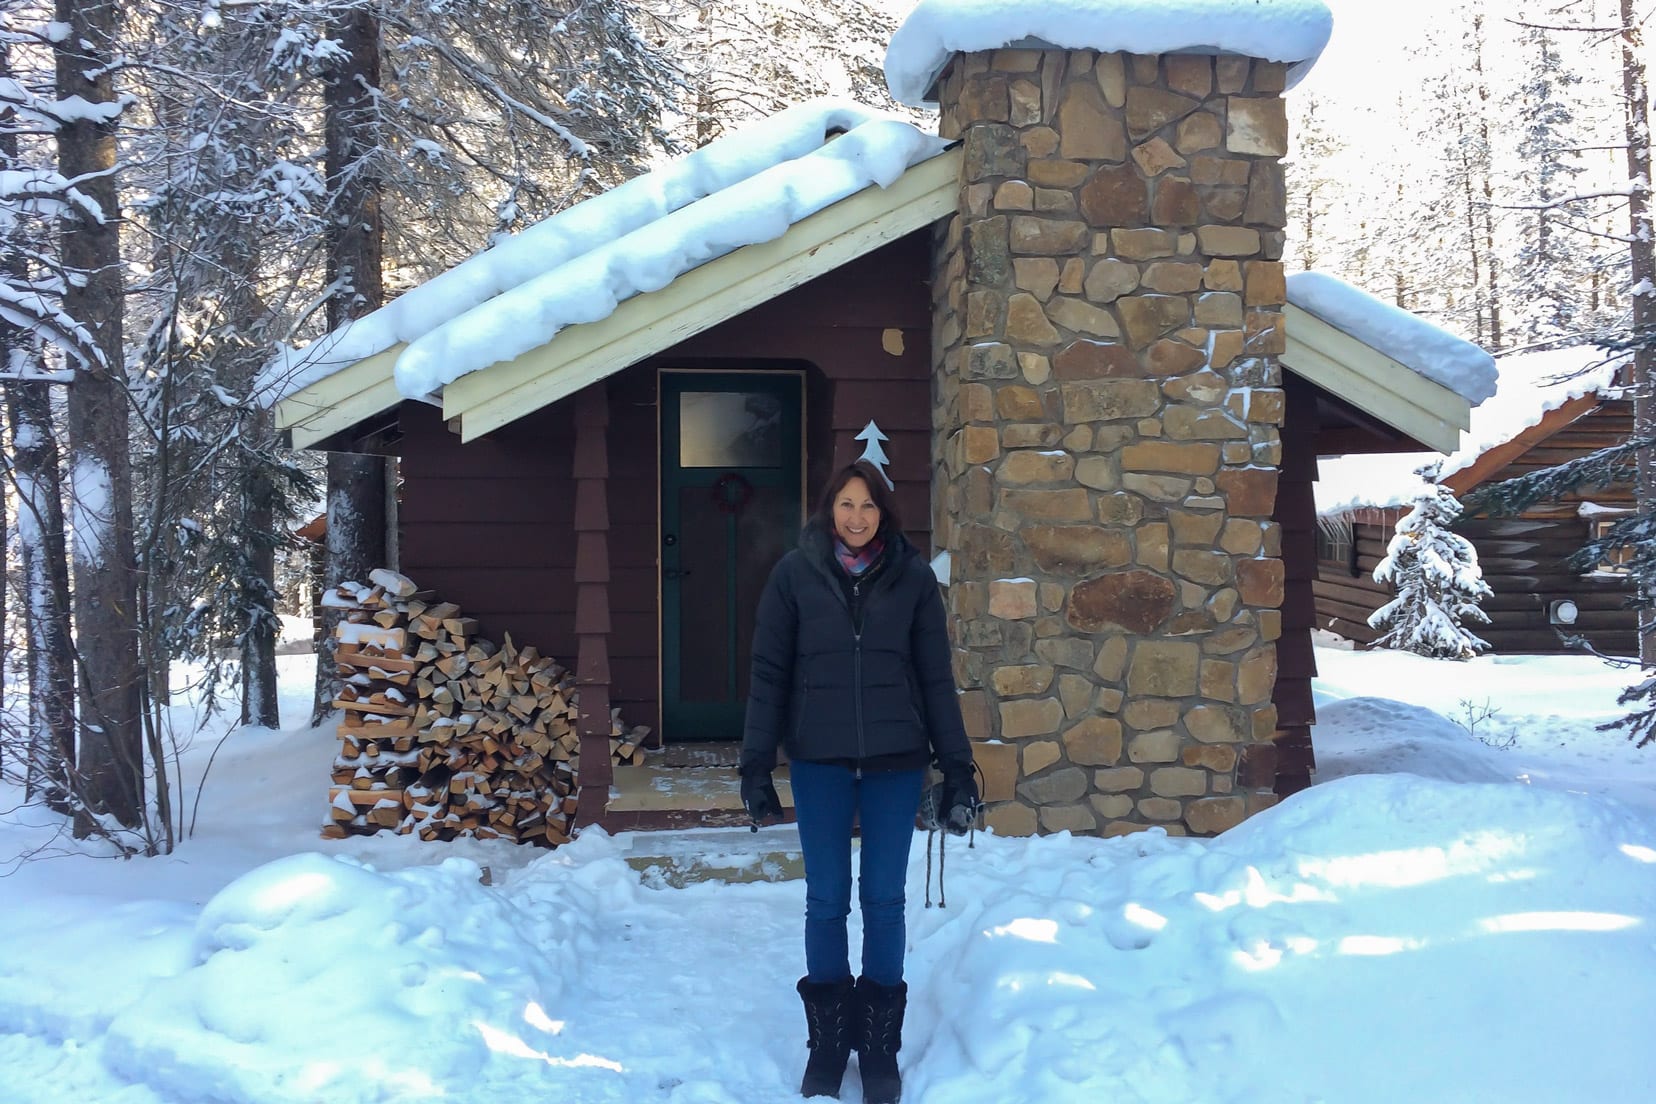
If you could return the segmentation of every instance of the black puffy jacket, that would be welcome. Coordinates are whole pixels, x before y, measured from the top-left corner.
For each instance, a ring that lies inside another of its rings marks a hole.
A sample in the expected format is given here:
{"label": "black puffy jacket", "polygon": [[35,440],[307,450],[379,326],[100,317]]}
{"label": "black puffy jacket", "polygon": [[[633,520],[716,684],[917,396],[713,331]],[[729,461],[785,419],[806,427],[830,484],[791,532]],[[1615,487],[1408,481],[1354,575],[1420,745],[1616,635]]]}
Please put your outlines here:
{"label": "black puffy jacket", "polygon": [[[929,565],[900,533],[883,534],[886,549],[870,577],[854,583],[834,558],[832,537],[822,522],[815,520],[805,528],[798,548],[784,556],[771,573],[757,610],[742,758],[743,770],[773,769],[778,745],[785,745],[790,759],[846,762],[870,766],[922,765],[928,760],[970,763],[971,756],[952,674],[951,650],[938,583]],[[860,633],[853,624],[853,605],[860,606]]]}

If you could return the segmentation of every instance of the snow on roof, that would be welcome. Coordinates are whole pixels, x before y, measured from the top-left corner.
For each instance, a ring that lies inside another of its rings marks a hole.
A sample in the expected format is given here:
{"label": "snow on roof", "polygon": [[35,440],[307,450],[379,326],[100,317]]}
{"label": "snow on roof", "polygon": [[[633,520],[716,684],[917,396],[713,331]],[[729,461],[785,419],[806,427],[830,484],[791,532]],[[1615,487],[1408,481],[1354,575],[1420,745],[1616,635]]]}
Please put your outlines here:
{"label": "snow on roof", "polygon": [[1335,277],[1319,272],[1300,272],[1287,277],[1287,300],[1430,380],[1443,386],[1475,405],[1495,394],[1497,373],[1494,359],[1478,345],[1463,339],[1410,312],[1393,305]]}
{"label": "snow on roof", "polygon": [[1470,428],[1462,437],[1461,447],[1447,458],[1432,452],[1348,456],[1318,459],[1319,478],[1315,486],[1317,514],[1330,516],[1362,508],[1410,504],[1425,482],[1413,472],[1425,463],[1441,461],[1440,480],[1473,465],[1486,451],[1508,441],[1541,421],[1546,414],[1579,397],[1610,390],[1617,370],[1629,357],[1591,344],[1508,356],[1493,361],[1499,373],[1494,395],[1473,409]]}
{"label": "snow on roof", "polygon": [[1442,460],[1442,455],[1435,452],[1415,452],[1354,455],[1317,458],[1318,478],[1313,487],[1317,514],[1322,517],[1331,517],[1366,508],[1384,508],[1411,504],[1428,483],[1415,472],[1423,465]]}
{"label": "snow on roof", "polygon": [[1180,53],[1234,54],[1290,63],[1290,85],[1307,73],[1326,45],[1332,32],[1333,18],[1324,0],[1041,0],[921,0],[891,39],[884,65],[888,87],[896,101],[924,107],[937,76],[955,53],[986,51],[1005,47],[1040,46],[1147,54]]}
{"label": "snow on roof", "polygon": [[1581,396],[1609,391],[1618,369],[1630,357],[1591,344],[1503,357],[1496,361],[1500,377],[1494,396],[1473,410],[1470,429],[1463,435],[1460,449],[1445,462],[1442,473],[1445,477],[1472,465],[1486,451],[1510,440],[1541,421],[1546,414]]}
{"label": "snow on roof", "polygon": [[266,367],[255,394],[270,404],[373,354],[407,343],[394,368],[398,391],[409,399],[427,396],[461,376],[544,345],[564,326],[602,320],[633,295],[662,288],[684,273],[741,247],[778,238],[798,221],[873,184],[888,187],[910,167],[942,152],[948,144],[894,116],[843,100],[815,100],[764,118],[664,166],[559,212],[404,293],[391,303],[299,350],[285,350]]}

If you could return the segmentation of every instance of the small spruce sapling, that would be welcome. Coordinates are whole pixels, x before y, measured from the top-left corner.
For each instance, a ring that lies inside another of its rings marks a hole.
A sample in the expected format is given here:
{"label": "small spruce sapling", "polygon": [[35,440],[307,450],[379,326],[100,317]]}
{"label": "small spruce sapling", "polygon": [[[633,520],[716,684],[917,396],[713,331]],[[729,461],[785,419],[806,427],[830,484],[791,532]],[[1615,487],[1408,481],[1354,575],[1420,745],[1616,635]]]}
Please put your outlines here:
{"label": "small spruce sapling", "polygon": [[1451,530],[1462,508],[1450,490],[1435,482],[1436,466],[1419,470],[1429,485],[1417,497],[1412,510],[1398,522],[1386,555],[1374,571],[1374,580],[1395,587],[1396,597],[1369,617],[1369,625],[1384,632],[1375,645],[1401,649],[1432,658],[1469,659],[1490,645],[1463,626],[1462,621],[1489,622],[1478,603],[1493,592],[1483,580],[1473,545]]}

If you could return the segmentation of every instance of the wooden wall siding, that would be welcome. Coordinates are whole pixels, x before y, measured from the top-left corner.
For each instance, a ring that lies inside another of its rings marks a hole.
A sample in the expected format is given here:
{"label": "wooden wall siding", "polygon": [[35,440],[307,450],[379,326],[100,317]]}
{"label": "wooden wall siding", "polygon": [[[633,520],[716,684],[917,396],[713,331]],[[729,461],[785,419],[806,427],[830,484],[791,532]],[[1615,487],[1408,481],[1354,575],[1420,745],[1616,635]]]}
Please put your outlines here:
{"label": "wooden wall siding", "polygon": [[1313,488],[1316,477],[1317,400],[1315,387],[1285,372],[1286,416],[1281,430],[1282,463],[1273,518],[1281,528],[1281,553],[1285,577],[1281,635],[1277,642],[1278,675],[1272,699],[1278,713],[1276,737],[1276,793],[1285,796],[1308,787],[1315,764],[1310,730],[1315,720],[1311,682],[1317,672],[1310,634],[1315,618],[1312,586],[1315,576],[1316,546],[1316,518]]}
{"label": "wooden wall siding", "polygon": [[[1637,615],[1623,606],[1631,590],[1622,576],[1573,572],[1564,561],[1589,538],[1589,523],[1576,514],[1583,500],[1614,507],[1632,506],[1631,487],[1593,488],[1551,504],[1541,504],[1517,518],[1468,517],[1457,527],[1477,548],[1483,575],[1495,594],[1482,604],[1492,623],[1472,628],[1499,654],[1548,654],[1568,651],[1547,619],[1551,602],[1568,597],[1583,611],[1573,632],[1586,637],[1597,649],[1614,654],[1636,654]],[[1333,564],[1319,563],[1315,591],[1319,625],[1361,643],[1369,644],[1380,635],[1366,625],[1367,616],[1391,598],[1391,590],[1371,580],[1393,533],[1391,525],[1361,524],[1354,525],[1358,574],[1354,578]],[[1632,427],[1630,403],[1611,400],[1555,433],[1495,473],[1491,481],[1511,478],[1626,440]]]}
{"label": "wooden wall siding", "polygon": [[659,734],[658,377],[660,369],[805,371],[806,510],[811,509],[831,471],[860,457],[865,444],[854,437],[871,418],[889,438],[884,445],[906,531],[925,550],[930,540],[930,330],[927,235],[910,235],[610,378],[611,632],[609,639],[612,701],[630,723],[648,725]]}
{"label": "wooden wall siding", "polygon": [[577,552],[573,576],[576,595],[574,629],[579,643],[574,673],[579,692],[580,775],[576,826],[595,824],[602,819],[614,773],[609,742],[611,731],[608,641],[611,629],[610,593],[608,461],[607,428],[610,414],[606,384],[601,381],[574,396],[575,440],[571,473],[576,486],[576,503],[572,525]]}
{"label": "wooden wall siding", "polygon": [[575,543],[571,531],[575,488],[571,478],[574,422],[568,403],[548,408],[464,448],[443,423],[440,410],[422,403],[404,403],[400,409],[402,496],[399,518],[400,570],[478,620],[481,634],[499,643],[508,630],[517,644],[531,644],[570,667],[576,660],[576,642],[573,630]]}

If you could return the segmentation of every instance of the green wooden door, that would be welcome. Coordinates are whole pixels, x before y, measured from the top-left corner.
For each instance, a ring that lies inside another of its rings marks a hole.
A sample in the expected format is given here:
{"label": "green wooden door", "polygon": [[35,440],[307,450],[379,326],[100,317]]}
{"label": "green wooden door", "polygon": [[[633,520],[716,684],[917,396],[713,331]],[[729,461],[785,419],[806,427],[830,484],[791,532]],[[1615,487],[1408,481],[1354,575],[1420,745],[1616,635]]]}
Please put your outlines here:
{"label": "green wooden door", "polygon": [[667,741],[739,740],[748,688],[753,623],[760,594],[774,563],[795,544],[802,519],[802,375],[789,372],[732,373],[667,371],[660,373],[661,477],[662,722]]}

